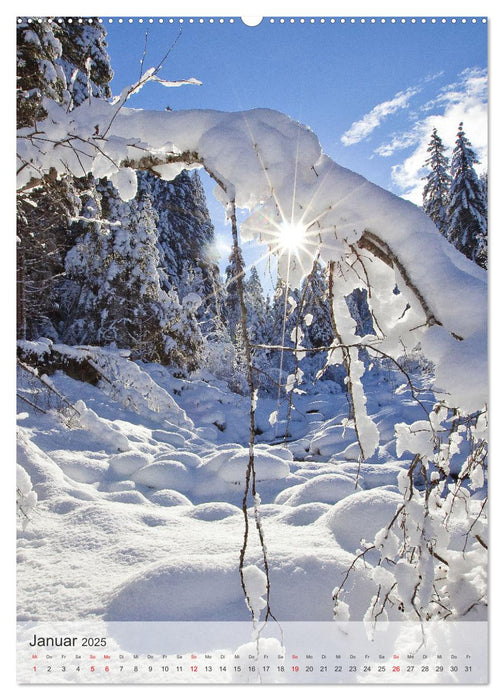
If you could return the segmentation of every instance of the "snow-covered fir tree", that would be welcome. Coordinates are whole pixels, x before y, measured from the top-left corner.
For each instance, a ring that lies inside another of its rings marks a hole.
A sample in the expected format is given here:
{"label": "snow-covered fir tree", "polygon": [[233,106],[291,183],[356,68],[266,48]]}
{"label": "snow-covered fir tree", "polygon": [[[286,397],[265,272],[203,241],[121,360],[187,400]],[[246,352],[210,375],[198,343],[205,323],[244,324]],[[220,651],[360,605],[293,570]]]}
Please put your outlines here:
{"label": "snow-covered fir tree", "polygon": [[429,155],[424,165],[430,170],[429,174],[425,177],[426,183],[423,190],[423,207],[428,216],[434,221],[440,232],[446,235],[447,225],[447,209],[449,190],[450,192],[451,178],[449,172],[449,160],[443,153],[448,149],[443,144],[436,128],[434,128],[432,133],[430,142],[427,150]]}
{"label": "snow-covered fir tree", "polygon": [[213,252],[214,228],[207,208],[205,193],[198,173],[184,171],[171,182],[164,181],[149,172],[138,172],[138,193],[147,192],[152,199],[152,203],[158,217],[157,232],[161,269],[161,287],[169,291],[177,286],[182,296],[191,291],[197,293],[201,298],[202,302],[198,310],[198,318],[209,334],[213,329],[212,325],[217,317],[220,317],[225,294],[220,278],[217,262]]}
{"label": "snow-covered fir tree", "polygon": [[305,319],[308,315],[309,324],[306,324],[306,336],[310,346],[316,348],[322,347],[330,345],[333,339],[333,335],[327,288],[327,283],[324,271],[319,262],[316,262],[310,274],[305,279],[303,283],[302,294],[304,301],[303,314]]}
{"label": "snow-covered fir tree", "polygon": [[197,264],[206,272],[211,263],[216,264],[210,253],[214,237],[214,228],[208,212],[204,190],[198,173],[184,170],[171,182],[164,181],[149,172],[138,173],[139,185],[139,192],[148,191],[152,197],[153,205],[158,215],[158,223],[159,245],[162,256],[164,256],[163,265],[168,273],[180,278],[186,263]]}
{"label": "snow-covered fir tree", "polygon": [[97,336],[100,328],[102,307],[106,302],[102,297],[103,278],[111,248],[111,226],[107,225],[102,210],[102,194],[96,188],[94,178],[89,177],[89,189],[81,191],[82,208],[79,219],[73,225],[70,233],[71,245],[65,259],[65,273],[60,290],[62,314],[59,320],[58,331],[62,340],[68,344],[97,343]]}
{"label": "snow-covered fir tree", "polygon": [[50,183],[46,183],[29,197],[19,196],[17,204],[17,334],[19,338],[31,339],[43,336],[56,340],[58,336],[57,319],[60,314],[60,289],[64,271],[64,262],[68,244],[67,236],[70,218],[76,215],[80,209],[80,203],[72,182],[68,177]]}
{"label": "snow-covered fir tree", "polygon": [[176,289],[163,288],[157,236],[157,218],[150,196],[145,193],[127,203],[121,201],[111,184],[100,185],[100,208],[97,212],[95,200],[89,199],[88,206],[90,223],[67,256],[67,278],[78,288],[72,314],[75,319],[65,335],[66,341],[104,345],[114,344],[131,350],[133,357],[149,361],[157,361],[191,370],[199,365],[202,340],[196,316],[201,297],[189,292],[180,300]]}
{"label": "snow-covered fir tree", "polygon": [[111,93],[109,84],[113,76],[110,60],[106,49],[107,45],[105,40],[106,34],[105,30],[97,18],[84,19],[77,17],[68,17],[61,23],[55,23],[55,34],[62,46],[62,54],[56,61],[62,68],[65,75],[67,87],[71,100],[71,106],[78,106],[91,95],[95,97],[110,97]]}
{"label": "snow-covered fir tree", "polygon": [[481,174],[479,178],[480,186],[481,191],[486,213],[488,212],[488,174],[486,171]]}
{"label": "snow-covered fir tree", "polygon": [[476,260],[480,266],[487,268],[488,260],[488,176],[487,171],[481,174],[479,179],[482,196],[485,215],[485,219],[487,226],[484,236],[480,238]]}
{"label": "snow-covered fir tree", "polygon": [[464,124],[460,123],[452,158],[451,167],[452,183],[450,188],[447,215],[448,224],[446,234],[448,238],[465,256],[483,266],[485,262],[483,253],[484,245],[487,235],[487,226],[485,205],[479,179],[474,167],[478,162],[476,155],[463,129]]}
{"label": "snow-covered fir tree", "polygon": [[46,113],[41,104],[43,98],[47,97],[59,103],[63,101],[66,88],[65,76],[62,68],[58,63],[62,53],[62,46],[60,41],[56,36],[57,26],[46,18],[40,18],[39,22],[26,18],[20,18],[17,25],[17,122],[19,127],[34,126],[36,120],[42,119]]}
{"label": "snow-covered fir tree", "polygon": [[268,390],[273,386],[270,379],[270,370],[273,354],[270,350],[253,346],[258,345],[267,345],[272,342],[273,334],[273,323],[268,299],[265,295],[256,266],[251,266],[249,274],[244,283],[244,293],[247,316],[247,323],[249,338],[252,344],[252,359],[255,372],[255,381],[257,387]]}
{"label": "snow-covered fir tree", "polygon": [[225,287],[226,291],[225,314],[226,323],[231,339],[235,340],[237,329],[241,322],[241,312],[240,299],[238,287],[238,283],[241,278],[243,285],[245,275],[244,271],[245,265],[241,251],[237,251],[233,249],[229,256],[229,263],[225,271]]}
{"label": "snow-covered fir tree", "polygon": [[[43,178],[38,188],[25,197],[22,193],[18,196],[18,336],[32,338],[42,334],[55,339],[62,322],[62,309],[69,308],[70,300],[60,297],[69,290],[64,283],[65,257],[72,240],[72,222],[80,213],[82,206],[88,206],[95,179],[88,176],[78,179],[66,175],[56,180],[52,178]],[[38,18],[37,21],[22,18],[17,27],[17,58],[18,74],[17,97],[18,126],[34,126],[37,120],[44,118],[43,97],[66,105],[69,111],[87,97],[89,89],[96,96],[110,95],[108,84],[112,73],[104,39],[106,33],[97,19],[68,18],[58,21],[48,18]]]}
{"label": "snow-covered fir tree", "polygon": [[245,303],[247,311],[247,319],[250,338],[253,343],[260,344],[267,342],[268,332],[268,311],[262,286],[256,266],[251,266],[249,274],[244,284]]}
{"label": "snow-covered fir tree", "polygon": [[161,292],[159,277],[159,259],[156,242],[156,218],[149,195],[144,194],[128,203],[121,201],[110,185],[104,185],[107,196],[104,200],[103,214],[111,222],[119,221],[120,225],[110,227],[108,239],[108,253],[102,273],[102,279],[99,290],[100,322],[97,331],[98,344],[116,343],[120,347],[131,348],[136,356],[146,359],[158,354],[162,357],[163,333],[168,304]]}

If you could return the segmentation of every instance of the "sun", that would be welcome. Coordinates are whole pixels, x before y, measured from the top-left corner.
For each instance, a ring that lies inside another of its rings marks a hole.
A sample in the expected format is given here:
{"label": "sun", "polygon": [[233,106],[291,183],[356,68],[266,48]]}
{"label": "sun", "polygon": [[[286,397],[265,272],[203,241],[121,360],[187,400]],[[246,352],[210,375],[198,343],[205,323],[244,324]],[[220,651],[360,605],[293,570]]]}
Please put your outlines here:
{"label": "sun", "polygon": [[281,250],[291,253],[295,253],[302,247],[306,240],[307,230],[301,222],[293,222],[283,221],[278,228],[276,235],[279,246]]}

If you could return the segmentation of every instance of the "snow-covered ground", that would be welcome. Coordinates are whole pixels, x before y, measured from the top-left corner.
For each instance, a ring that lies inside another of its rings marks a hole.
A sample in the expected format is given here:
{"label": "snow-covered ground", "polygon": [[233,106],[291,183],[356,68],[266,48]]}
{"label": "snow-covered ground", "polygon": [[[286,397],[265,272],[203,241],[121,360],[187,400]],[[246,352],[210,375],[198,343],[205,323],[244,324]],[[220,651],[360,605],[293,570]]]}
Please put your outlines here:
{"label": "snow-covered ground", "polygon": [[[92,385],[57,372],[44,380],[71,403],[40,412],[21,399],[19,403],[19,484],[24,513],[18,539],[18,619],[54,621],[100,618],[107,620],[250,620],[240,583],[238,561],[243,538],[244,516],[241,508],[248,457],[248,398],[231,393],[223,383],[207,379],[176,379],[166,367],[134,364],[117,353],[101,351],[102,367],[114,372],[117,383]],[[399,417],[410,422],[418,418],[419,406],[405,394],[395,395],[395,377],[377,371],[368,406],[380,430],[382,444],[373,463],[359,463],[354,427],[347,423],[347,398],[332,382],[319,382],[316,394],[297,395],[286,442],[278,435],[285,426],[286,404],[281,404],[278,423],[271,426],[267,418],[277,409],[276,399],[259,399],[257,409],[258,440],[255,463],[260,516],[265,537],[271,584],[271,609],[278,620],[332,620],[332,594],[351,565],[362,538],[371,543],[379,530],[389,524],[402,500],[397,487],[398,476],[410,463],[409,459],[398,460],[392,449],[393,426]],[[357,567],[345,597],[353,620],[362,620],[373,592],[373,580]],[[21,371],[19,392],[34,404],[43,405],[41,384]],[[252,526],[246,563],[261,566],[262,556],[256,529]],[[57,396],[48,389],[48,404]],[[249,503],[249,515],[253,523],[253,506]]]}

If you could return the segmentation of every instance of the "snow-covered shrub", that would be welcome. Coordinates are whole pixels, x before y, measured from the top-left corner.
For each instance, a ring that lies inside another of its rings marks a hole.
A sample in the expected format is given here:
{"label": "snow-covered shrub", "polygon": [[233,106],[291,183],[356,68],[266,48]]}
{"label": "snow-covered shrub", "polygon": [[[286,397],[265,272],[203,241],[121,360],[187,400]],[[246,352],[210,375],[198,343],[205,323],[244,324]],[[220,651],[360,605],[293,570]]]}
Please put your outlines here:
{"label": "snow-covered shrub", "polygon": [[345,598],[345,585],[353,569],[364,570],[375,584],[376,592],[365,615],[368,621],[388,620],[485,619],[487,602],[487,532],[488,522],[486,480],[487,461],[486,410],[465,418],[457,412],[450,412],[441,404],[437,404],[425,420],[396,425],[398,457],[405,452],[414,453],[410,468],[401,472],[397,478],[401,501],[389,523],[379,530],[371,541],[362,541],[351,568],[347,572],[342,583],[333,593],[336,619],[346,619],[349,613]]}

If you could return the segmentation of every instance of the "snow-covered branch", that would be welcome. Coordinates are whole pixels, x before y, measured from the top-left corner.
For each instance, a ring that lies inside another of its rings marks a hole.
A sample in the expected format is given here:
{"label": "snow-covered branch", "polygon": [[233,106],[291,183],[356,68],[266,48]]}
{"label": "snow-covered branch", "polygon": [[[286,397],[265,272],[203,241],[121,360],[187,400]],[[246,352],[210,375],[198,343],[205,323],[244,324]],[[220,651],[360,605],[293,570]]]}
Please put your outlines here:
{"label": "snow-covered branch", "polygon": [[[216,194],[225,208],[231,202],[252,212],[242,226],[243,238],[258,237],[275,249],[284,268],[288,254],[279,252],[274,233],[293,213],[316,243],[321,260],[334,263],[338,285],[338,296],[364,284],[353,270],[356,246],[372,255],[359,257],[363,276],[373,292],[369,299],[372,315],[383,334],[381,349],[396,358],[421,340],[424,353],[437,367],[436,387],[450,395],[452,405],[471,411],[480,408],[486,397],[486,320],[481,311],[486,305],[486,274],[456,251],[442,238],[432,222],[417,208],[339,166],[323,154],[316,136],[306,127],[275,111],[263,109],[232,113],[198,110],[164,113],[120,108],[101,99],[94,99],[68,113],[54,102],[46,101],[47,118],[34,129],[20,129],[18,144],[18,186],[22,191],[39,185],[42,177],[55,177],[68,173],[80,176],[85,172],[112,179],[124,200],[135,195],[135,170],[146,169],[169,181],[186,168],[205,168],[217,183]],[[315,242],[289,258],[289,284],[297,284],[311,269]],[[292,172],[298,172],[295,193],[292,188]],[[343,338],[348,345],[353,337]]]}

